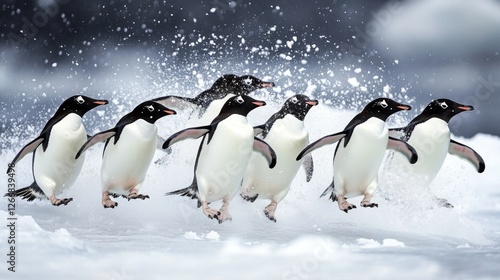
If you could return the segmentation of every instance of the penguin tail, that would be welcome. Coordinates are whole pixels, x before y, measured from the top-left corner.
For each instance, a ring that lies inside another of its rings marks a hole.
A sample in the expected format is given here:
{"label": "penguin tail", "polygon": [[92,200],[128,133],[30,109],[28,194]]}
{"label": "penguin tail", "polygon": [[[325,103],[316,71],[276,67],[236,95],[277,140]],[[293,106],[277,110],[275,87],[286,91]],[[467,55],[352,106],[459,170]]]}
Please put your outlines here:
{"label": "penguin tail", "polygon": [[36,182],[33,182],[30,186],[13,191],[5,194],[4,197],[19,197],[28,201],[32,201],[36,199],[41,199],[46,198],[45,194],[43,192]]}
{"label": "penguin tail", "polygon": [[321,197],[325,196],[329,193],[331,194],[329,198],[330,199],[334,202],[337,201],[337,198],[335,194],[334,193],[334,182],[332,179],[332,182],[328,188],[319,196]]}
{"label": "penguin tail", "polygon": [[[198,189],[196,179],[195,177],[193,180],[193,182],[189,187],[174,191],[166,193],[165,195],[176,195],[185,196],[189,197],[193,199],[197,199],[198,198],[197,195]],[[202,205],[201,204],[198,200],[198,205]]]}
{"label": "penguin tail", "polygon": [[196,194],[191,186],[189,187],[178,190],[166,193],[165,195],[177,195],[190,197],[194,199],[197,198]]}

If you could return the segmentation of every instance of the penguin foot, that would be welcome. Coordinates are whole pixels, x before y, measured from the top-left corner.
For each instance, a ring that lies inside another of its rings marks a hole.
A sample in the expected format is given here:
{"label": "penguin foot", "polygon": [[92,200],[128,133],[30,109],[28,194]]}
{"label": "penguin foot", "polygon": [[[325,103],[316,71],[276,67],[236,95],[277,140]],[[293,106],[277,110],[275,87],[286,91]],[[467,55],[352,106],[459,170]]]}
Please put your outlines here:
{"label": "penguin foot", "polygon": [[120,197],[124,198],[128,198],[127,196],[120,194],[113,193],[109,193],[109,197],[110,196],[114,198],[120,198]]}
{"label": "penguin foot", "polygon": [[[203,207],[203,212],[208,218],[212,219],[216,218],[215,219],[219,220],[219,217],[217,216],[221,215],[221,212],[219,211],[208,207],[208,205],[205,207]],[[220,221],[219,223],[221,223]]]}
{"label": "penguin foot", "polygon": [[271,202],[263,211],[267,218],[269,218],[271,221],[275,222],[277,221],[275,217],[275,211],[277,207],[277,203],[275,202]]}
{"label": "penguin foot", "polygon": [[73,200],[73,198],[69,198],[59,199],[56,198],[56,199],[52,201],[52,205],[55,206],[66,205]]}
{"label": "penguin foot", "polygon": [[220,224],[225,221],[232,221],[232,217],[228,211],[219,211],[219,213],[216,218],[218,219],[219,224]]}
{"label": "penguin foot", "polygon": [[245,194],[241,193],[240,196],[245,200],[253,203],[257,198],[258,198],[259,194],[254,195],[256,196],[251,197]]}
{"label": "penguin foot", "polygon": [[263,210],[265,211],[263,211],[267,218],[270,218],[268,219],[274,222],[278,222],[277,221],[274,215],[274,212],[272,213],[269,211],[265,209]]}
{"label": "penguin foot", "polygon": [[148,196],[150,195],[146,195],[134,193],[130,193],[127,197],[127,198],[130,202],[131,199],[141,199],[143,200],[151,198]]}
{"label": "penguin foot", "polygon": [[104,208],[114,208],[118,206],[118,203],[113,201],[114,200],[108,199],[107,200],[103,200],[102,203]]}
{"label": "penguin foot", "polygon": [[346,213],[348,213],[348,211],[353,209],[357,208],[356,206],[350,203],[348,203],[345,199],[344,201],[340,203],[339,201],[339,209],[345,212]]}
{"label": "penguin foot", "polygon": [[362,201],[360,205],[363,207],[368,208],[366,207],[374,208],[372,207],[377,207],[378,209],[378,204],[376,203],[371,203],[366,201]]}

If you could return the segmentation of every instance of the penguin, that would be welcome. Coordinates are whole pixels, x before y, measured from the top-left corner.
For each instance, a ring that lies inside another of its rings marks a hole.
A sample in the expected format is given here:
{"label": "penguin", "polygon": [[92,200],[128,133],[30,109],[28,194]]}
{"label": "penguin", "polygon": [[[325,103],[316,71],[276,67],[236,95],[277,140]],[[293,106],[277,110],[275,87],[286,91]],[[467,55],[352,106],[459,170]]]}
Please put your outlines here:
{"label": "penguin", "polygon": [[300,94],[291,97],[286,101],[280,110],[269,118],[265,124],[254,127],[255,135],[260,134],[265,141],[273,148],[279,161],[273,169],[269,169],[265,163],[265,159],[259,153],[253,152],[243,181],[243,190],[240,195],[247,201],[254,202],[257,198],[270,199],[271,203],[264,209],[264,214],[272,221],[276,222],[275,213],[278,204],[288,193],[290,186],[300,167],[302,164],[306,172],[306,181],[310,182],[313,172],[313,162],[311,154],[309,154],[299,161],[295,160],[300,151],[307,146],[309,139],[309,135],[307,130],[304,125],[304,119],[306,115],[312,107],[317,105],[319,101],[310,99],[308,96]]}
{"label": "penguin", "polygon": [[[448,123],[453,117],[460,113],[474,110],[473,106],[460,104],[448,99],[436,99],[429,103],[422,112],[416,117],[405,127],[390,129],[390,135],[406,142],[415,148],[419,156],[419,160],[416,164],[409,166],[395,155],[393,159],[397,164],[414,174],[422,178],[418,181],[426,183],[429,186],[441,168],[448,153],[455,155],[467,161],[472,164],[478,173],[484,172],[485,168],[485,163],[483,159],[476,151],[469,147],[450,138],[450,131]],[[436,202],[441,206],[450,208],[454,206],[445,199],[436,198]]]}
{"label": "penguin", "polygon": [[[242,180],[253,150],[259,151],[266,159],[270,169],[276,165],[276,155],[273,149],[264,141],[254,136],[254,132],[246,117],[251,110],[266,105],[264,101],[256,100],[246,95],[238,95],[228,99],[217,116],[210,125],[195,127],[182,130],[169,137],[163,144],[163,148],[166,149],[179,141],[189,138],[202,138],[197,155],[194,168],[194,178],[192,184],[186,188],[165,194],[187,196],[198,200],[198,207],[202,207],[203,212],[209,219],[217,219],[219,223],[232,219],[228,209],[230,202],[240,189]],[[208,204],[222,199],[223,204],[220,210],[210,209]]]}
{"label": "penguin", "polygon": [[389,116],[399,111],[412,109],[409,105],[402,104],[388,98],[378,98],[367,104],[364,109],[351,120],[343,131],[326,136],[310,144],[300,152],[297,158],[299,160],[312,151],[326,145],[338,142],[335,152],[333,162],[334,177],[331,184],[323,193],[321,197],[331,193],[330,200],[338,202],[339,209],[347,213],[356,206],[348,202],[346,198],[363,195],[364,197],[360,204],[363,207],[378,207],[378,204],[370,202],[378,184],[378,172],[386,149],[392,149],[403,154],[412,165],[418,158],[417,153],[413,147],[401,140],[389,136],[386,120]]}
{"label": "penguin", "polygon": [[[198,126],[209,125],[219,113],[222,107],[229,98],[238,95],[246,95],[258,89],[274,87],[275,83],[260,80],[259,78],[249,75],[238,76],[234,74],[227,74],[218,78],[214,83],[211,88],[204,91],[193,98],[170,95],[156,98],[152,100],[168,107],[174,107],[182,110],[194,106],[199,110],[198,118],[191,121],[191,126]],[[162,164],[168,161],[167,156],[163,156],[154,163],[158,164]],[[162,143],[166,140],[158,135],[158,143]],[[165,151],[169,155],[170,149]],[[161,151],[161,146],[157,148]]]}
{"label": "penguin", "polygon": [[109,196],[117,197],[121,195],[129,200],[132,199],[145,199],[150,197],[138,193],[139,189],[143,183],[148,169],[156,149],[157,133],[156,121],[161,118],[168,115],[176,115],[175,111],[153,101],[145,101],[135,107],[132,111],[121,118],[114,128],[109,129],[96,134],[87,140],[81,147],[76,156],[77,159],[86,150],[97,143],[105,141],[101,171],[102,197],[102,204],[104,208],[114,208],[118,206],[118,203],[112,200]]}
{"label": "penguin", "polygon": [[209,116],[204,116],[205,120],[202,125],[208,125],[220,111],[222,107],[229,98],[235,95],[246,95],[258,89],[273,87],[276,85],[272,82],[267,82],[253,76],[249,75],[238,76],[233,74],[226,74],[217,79],[214,83],[211,88],[204,91],[195,97],[193,98],[169,95],[153,99],[153,101],[157,102],[166,106],[183,109],[190,105],[196,105],[199,109],[199,118],[206,114]]}
{"label": "penguin", "polygon": [[7,196],[16,196],[29,201],[36,199],[49,199],[53,206],[67,205],[73,198],[59,198],[56,196],[62,192],[73,184],[80,173],[84,160],[83,156],[78,159],[74,159],[79,148],[87,139],[87,133],[82,121],[84,114],[98,106],[108,104],[108,100],[98,100],[82,95],[75,95],[65,100],[45,125],[40,135],[26,145],[21,150],[12,161],[10,165],[14,165],[29,153],[33,152],[32,169],[34,181],[30,186],[16,190],[12,193],[4,195]]}

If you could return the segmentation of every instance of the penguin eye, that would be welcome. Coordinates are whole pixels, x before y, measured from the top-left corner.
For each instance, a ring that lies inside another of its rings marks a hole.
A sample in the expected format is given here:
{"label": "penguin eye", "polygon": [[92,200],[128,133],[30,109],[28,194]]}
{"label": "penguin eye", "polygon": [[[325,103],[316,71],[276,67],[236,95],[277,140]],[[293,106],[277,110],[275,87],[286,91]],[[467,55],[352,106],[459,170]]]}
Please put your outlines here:
{"label": "penguin eye", "polygon": [[236,101],[240,104],[244,103],[244,99],[240,96],[239,95],[236,99]]}
{"label": "penguin eye", "polygon": [[151,105],[149,105],[147,106],[144,107],[150,112],[153,112],[154,111],[154,107]]}
{"label": "penguin eye", "polygon": [[298,101],[299,100],[295,97],[294,96],[291,100],[292,103],[296,104]]}
{"label": "penguin eye", "polygon": [[380,103],[379,101],[379,105],[383,108],[387,108],[388,106],[388,105],[386,101],[387,100],[382,100]]}
{"label": "penguin eye", "polygon": [[247,78],[243,80],[243,83],[246,85],[252,85],[252,81],[253,82],[251,78]]}
{"label": "penguin eye", "polygon": [[446,109],[448,108],[448,106],[446,102],[441,102],[443,103],[440,103],[441,108]]}
{"label": "penguin eye", "polygon": [[75,101],[79,104],[83,104],[85,101],[83,97],[81,96],[79,96],[75,98]]}

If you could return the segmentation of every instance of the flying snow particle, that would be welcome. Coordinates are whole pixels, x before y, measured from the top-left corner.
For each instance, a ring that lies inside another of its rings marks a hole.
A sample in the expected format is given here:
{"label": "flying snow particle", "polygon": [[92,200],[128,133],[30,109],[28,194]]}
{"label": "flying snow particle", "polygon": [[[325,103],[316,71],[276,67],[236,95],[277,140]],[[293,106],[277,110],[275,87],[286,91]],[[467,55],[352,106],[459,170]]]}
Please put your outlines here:
{"label": "flying snow particle", "polygon": [[383,88],[383,92],[386,93],[390,92],[390,86],[386,84]]}
{"label": "flying snow particle", "polygon": [[57,63],[55,61],[53,64],[52,62],[52,67],[57,67]]}
{"label": "flying snow particle", "polygon": [[358,87],[360,83],[359,83],[355,77],[351,77],[353,78],[348,78],[348,80],[347,80],[350,85],[351,83],[351,86],[356,87]]}

